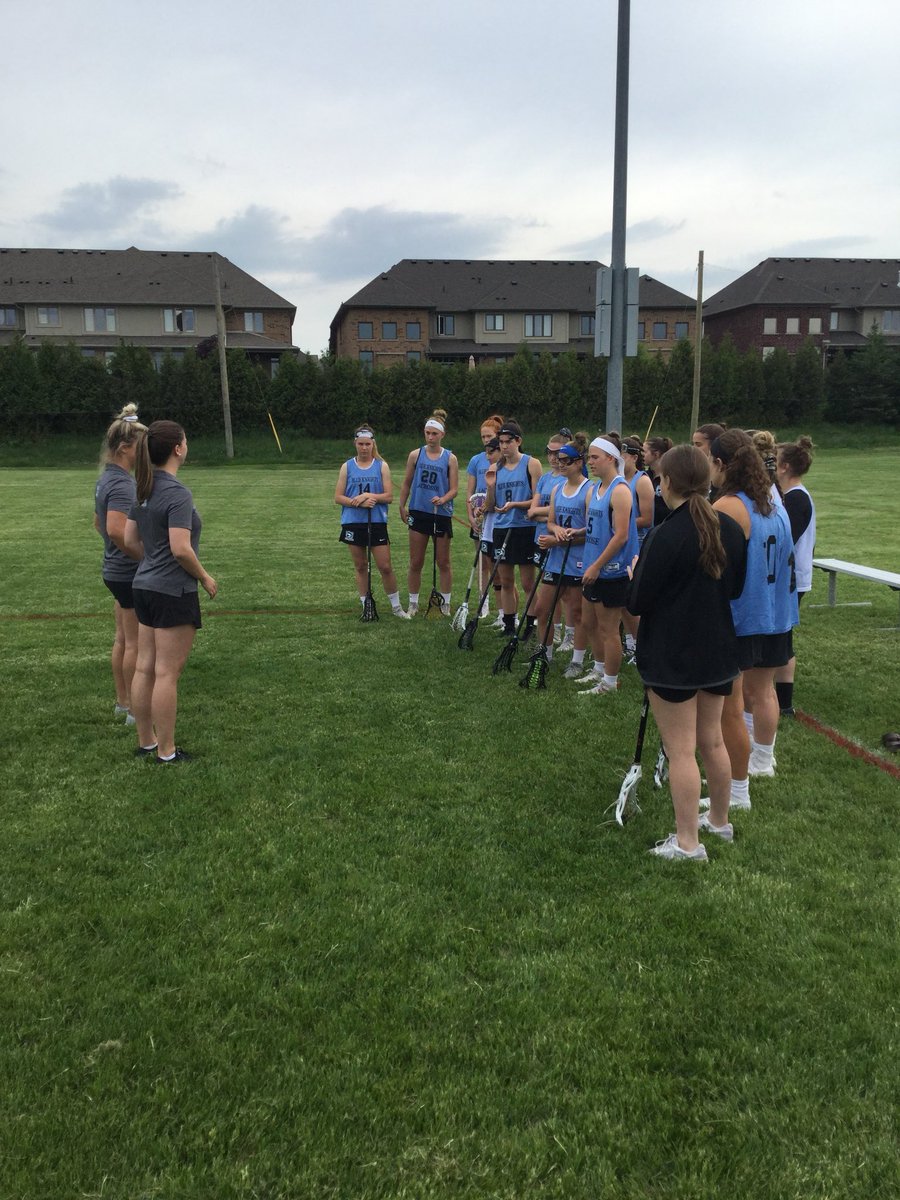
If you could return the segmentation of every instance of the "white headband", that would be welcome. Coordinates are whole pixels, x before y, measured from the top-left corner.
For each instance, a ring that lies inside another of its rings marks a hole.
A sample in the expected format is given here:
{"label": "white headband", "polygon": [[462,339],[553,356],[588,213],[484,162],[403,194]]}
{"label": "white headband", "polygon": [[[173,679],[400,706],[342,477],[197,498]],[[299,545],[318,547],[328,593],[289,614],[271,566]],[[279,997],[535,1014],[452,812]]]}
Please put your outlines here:
{"label": "white headband", "polygon": [[367,428],[360,428],[354,435],[356,439],[365,438],[369,438],[374,439],[374,432]]}
{"label": "white headband", "polygon": [[614,458],[617,464],[617,468],[620,473],[624,468],[624,463],[619,449],[610,441],[601,437],[596,437],[590,444],[591,448],[597,448]]}
{"label": "white headband", "polygon": [[429,418],[425,423],[424,430],[432,429],[441,432],[445,432],[445,427],[440,421],[435,418]]}

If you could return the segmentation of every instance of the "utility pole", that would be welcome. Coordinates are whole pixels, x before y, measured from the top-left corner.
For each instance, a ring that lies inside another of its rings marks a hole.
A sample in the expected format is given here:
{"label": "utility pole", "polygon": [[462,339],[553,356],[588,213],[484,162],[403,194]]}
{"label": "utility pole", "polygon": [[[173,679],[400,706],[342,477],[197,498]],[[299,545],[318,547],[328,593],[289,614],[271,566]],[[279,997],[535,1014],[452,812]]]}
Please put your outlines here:
{"label": "utility pole", "polygon": [[612,256],[611,261],[612,286],[610,324],[610,352],[607,379],[606,430],[622,430],[623,394],[627,295],[626,291],[625,246],[626,242],[628,113],[630,35],[630,0],[619,0],[618,15],[616,94],[613,198]]}
{"label": "utility pole", "polygon": [[213,254],[215,276],[216,318],[218,351],[225,437],[226,457],[233,460],[234,454],[227,369],[225,320],[221,294],[221,284],[218,263],[218,254]]}
{"label": "utility pole", "polygon": [[693,431],[699,427],[699,407],[701,372],[703,273],[704,251],[699,250],[696,307],[693,379],[691,421],[690,428],[686,440],[690,441]]}

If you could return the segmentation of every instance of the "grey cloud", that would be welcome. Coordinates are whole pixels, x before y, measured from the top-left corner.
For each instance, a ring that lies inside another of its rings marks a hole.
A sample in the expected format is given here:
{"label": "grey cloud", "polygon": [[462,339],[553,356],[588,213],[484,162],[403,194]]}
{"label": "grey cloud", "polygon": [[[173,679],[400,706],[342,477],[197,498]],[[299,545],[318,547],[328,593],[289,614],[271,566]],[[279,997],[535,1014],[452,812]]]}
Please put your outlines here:
{"label": "grey cloud", "polygon": [[508,223],[500,219],[472,219],[456,213],[393,210],[381,205],[366,209],[347,208],[338,213],[319,234],[299,238],[288,233],[288,218],[272,209],[253,206],[219,223],[210,232],[194,238],[188,248],[217,249],[247,270],[292,270],[317,277],[324,282],[354,281],[374,275],[403,257],[480,257],[490,254],[501,244]]}
{"label": "grey cloud", "polygon": [[[676,222],[668,221],[662,218],[654,218],[630,224],[626,229],[626,243],[642,243],[663,238],[682,230],[687,222],[683,220]],[[583,259],[608,259],[612,240],[612,232],[608,230],[586,241],[562,247],[562,252]]]}
{"label": "grey cloud", "polygon": [[107,243],[115,239],[115,234],[126,234],[162,201],[175,199],[181,195],[181,189],[175,184],[167,181],[119,176],[102,183],[81,183],[65,190],[57,209],[39,215],[38,220],[52,231],[60,234],[95,235]]}

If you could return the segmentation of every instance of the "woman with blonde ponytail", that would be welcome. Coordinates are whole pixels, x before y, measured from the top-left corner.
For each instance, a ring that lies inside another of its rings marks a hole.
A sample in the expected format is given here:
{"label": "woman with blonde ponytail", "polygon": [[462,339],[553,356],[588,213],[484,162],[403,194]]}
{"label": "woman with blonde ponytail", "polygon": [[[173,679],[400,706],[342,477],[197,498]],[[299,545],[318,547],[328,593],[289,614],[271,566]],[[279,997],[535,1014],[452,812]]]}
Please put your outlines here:
{"label": "woman with blonde ponytail", "polygon": [[[697,838],[700,828],[730,841],[734,833],[728,821],[731,769],[721,727],[723,704],[739,674],[738,648],[730,602],[740,594],[744,580],[746,546],[741,526],[727,514],[715,512],[706,499],[710,483],[710,460],[696,447],[682,444],[664,453],[658,465],[661,492],[670,511],[666,519],[650,531],[634,564],[627,600],[628,611],[640,617],[635,663],[649,694],[651,706],[669,759],[669,774],[677,831],[651,851],[662,858],[706,861],[706,851]],[[700,749],[712,800],[709,815],[699,818],[701,780],[695,756]]]}
{"label": "woman with blonde ponytail", "polygon": [[131,697],[138,735],[137,756],[151,756],[158,765],[188,761],[192,757],[175,744],[177,685],[201,622],[198,595],[198,582],[212,599],[217,594],[217,584],[197,558],[202,524],[190,491],[176,477],[189,452],[184,430],[173,421],[155,421],[138,441],[135,457],[136,499],[126,523],[125,548],[142,559],[132,585],[139,626],[137,659]]}
{"label": "woman with blonde ponytail", "polygon": [[116,696],[113,714],[129,725],[135,723],[130,708],[130,695],[137,651],[138,625],[132,592],[132,581],[138,567],[137,558],[126,549],[124,538],[127,517],[134,503],[136,491],[133,476],[136,449],[141,435],[146,434],[146,427],[138,422],[137,407],[129,403],[110,424],[101,447],[100,463],[101,473],[95,487],[94,526],[104,542],[102,580],[114,597],[115,633],[111,656],[111,664]]}

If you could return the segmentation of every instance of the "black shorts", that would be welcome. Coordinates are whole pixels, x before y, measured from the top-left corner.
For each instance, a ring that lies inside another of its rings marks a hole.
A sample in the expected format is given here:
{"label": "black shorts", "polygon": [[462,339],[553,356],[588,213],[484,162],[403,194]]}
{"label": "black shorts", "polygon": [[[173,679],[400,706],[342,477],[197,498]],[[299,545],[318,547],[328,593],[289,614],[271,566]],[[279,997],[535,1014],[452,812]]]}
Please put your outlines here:
{"label": "black shorts", "polygon": [[371,546],[379,546],[389,544],[386,522],[372,522],[370,527],[368,523],[355,522],[342,525],[339,537],[340,542],[350,545],[358,545],[366,548],[369,544],[370,531],[371,529]]}
{"label": "black shorts", "polygon": [[583,595],[589,602],[600,603],[607,608],[621,608],[625,606],[629,581],[627,575],[620,578],[607,580],[602,578],[583,586]]}
{"label": "black shorts", "polygon": [[112,594],[121,608],[130,610],[135,607],[131,581],[111,580],[103,579],[105,585]]}
{"label": "black shorts", "polygon": [[701,688],[690,689],[670,688],[651,686],[651,690],[664,701],[675,704],[685,702],[693,698],[700,691],[716,696],[728,696],[732,694],[733,688],[733,680],[724,684]]}
{"label": "black shorts", "polygon": [[197,629],[201,628],[201,619],[198,592],[184,592],[180,597],[145,589],[133,588],[136,613],[140,624],[158,629],[192,625]]}
{"label": "black shorts", "polygon": [[424,512],[411,510],[407,519],[407,524],[411,531],[430,536],[453,538],[452,524],[452,517],[439,514],[431,514]]}
{"label": "black shorts", "polygon": [[738,648],[738,665],[742,671],[754,668],[770,669],[786,665],[793,656],[792,630],[785,633],[739,636],[737,640]]}
{"label": "black shorts", "polygon": [[495,549],[492,541],[481,539],[480,542],[480,549],[481,553],[489,558],[493,562],[495,558]]}
{"label": "black shorts", "polygon": [[495,528],[493,536],[495,555],[499,557],[499,552],[508,533],[509,536],[501,561],[508,565],[533,565],[536,546],[534,540],[534,531],[533,527],[519,527]]}
{"label": "black shorts", "polygon": [[[582,587],[582,577],[565,574],[561,576],[560,588],[573,587]],[[554,572],[546,571],[543,576],[543,583],[555,586],[560,579],[559,572]]]}

